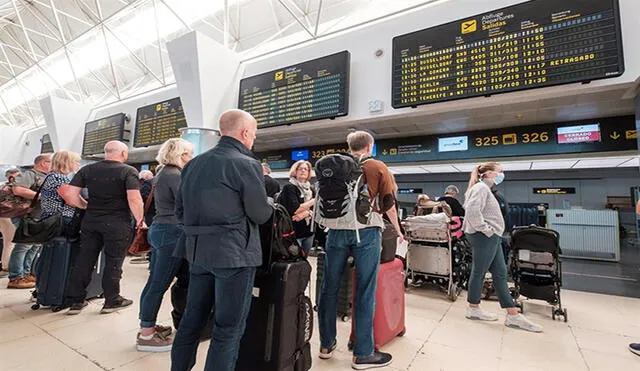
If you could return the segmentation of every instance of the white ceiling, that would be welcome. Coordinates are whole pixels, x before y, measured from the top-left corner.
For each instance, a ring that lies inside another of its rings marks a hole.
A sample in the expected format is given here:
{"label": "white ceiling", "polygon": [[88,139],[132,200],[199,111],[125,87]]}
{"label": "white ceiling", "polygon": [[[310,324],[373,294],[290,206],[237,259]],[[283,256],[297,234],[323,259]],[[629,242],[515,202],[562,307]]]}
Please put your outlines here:
{"label": "white ceiling", "polygon": [[[509,160],[501,161],[503,168],[506,172],[515,171],[528,171],[555,170],[621,168],[640,167],[640,155],[614,156],[610,156],[598,155],[600,156],[589,158],[582,158],[578,157],[574,158],[538,159],[524,160]],[[402,166],[389,166],[392,173],[397,175],[418,174],[429,174],[440,173],[444,174],[465,173],[470,173],[475,166],[479,163],[477,162],[456,162],[449,164],[433,164]],[[283,179],[290,177],[288,172],[280,171],[270,174],[275,178]]]}

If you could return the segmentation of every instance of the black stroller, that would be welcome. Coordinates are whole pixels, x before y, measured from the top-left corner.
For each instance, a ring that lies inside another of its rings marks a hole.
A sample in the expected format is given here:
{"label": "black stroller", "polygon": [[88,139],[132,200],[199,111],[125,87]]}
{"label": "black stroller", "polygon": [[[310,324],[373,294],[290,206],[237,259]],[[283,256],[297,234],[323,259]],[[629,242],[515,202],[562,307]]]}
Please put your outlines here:
{"label": "black stroller", "polygon": [[[556,316],[562,316],[567,323],[567,310],[562,308],[561,297],[562,275],[560,256],[561,252],[559,244],[559,235],[556,231],[532,225],[527,227],[516,227],[511,233],[512,261],[512,275],[515,285],[514,298],[517,300],[521,294],[529,299],[543,300],[552,305],[552,317],[555,321]],[[524,313],[524,306],[522,301],[517,301],[519,307]]]}

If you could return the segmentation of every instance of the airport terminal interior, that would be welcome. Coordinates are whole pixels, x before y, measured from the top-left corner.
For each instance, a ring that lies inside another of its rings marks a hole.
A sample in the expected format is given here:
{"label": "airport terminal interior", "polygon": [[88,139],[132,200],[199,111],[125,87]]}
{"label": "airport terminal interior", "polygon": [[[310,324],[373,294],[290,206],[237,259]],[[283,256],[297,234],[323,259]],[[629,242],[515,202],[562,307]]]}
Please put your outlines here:
{"label": "airport terminal interior", "polygon": [[[370,157],[385,164],[395,180],[395,202],[405,238],[391,237],[395,254],[379,263],[373,333],[376,349],[394,357],[382,370],[464,370],[581,371],[640,370],[640,159],[638,131],[640,124],[640,49],[637,45],[640,1],[629,0],[0,0],[0,217],[3,248],[0,277],[0,371],[83,370],[173,370],[171,342],[179,331],[175,327],[173,289],[164,290],[156,324],[173,327],[165,351],[140,351],[141,293],[150,279],[148,254],[126,250],[119,293],[134,302],[107,314],[101,278],[105,258],[104,251],[93,268],[87,307],[70,316],[74,304],[67,300],[75,275],[74,252],[65,264],[47,262],[54,240],[31,242],[23,268],[12,267],[17,250],[6,229],[43,221],[8,208],[28,196],[14,192],[29,174],[41,174],[40,155],[64,153],[77,157],[79,168],[60,172],[81,191],[73,175],[109,157],[108,143],[123,142],[124,161],[140,174],[141,191],[160,176],[159,151],[169,139],[182,138],[196,157],[216,149],[222,136],[219,117],[235,108],[248,112],[258,125],[250,155],[280,187],[298,183],[295,167],[348,153],[347,135],[367,131],[374,139]],[[284,319],[270,312],[268,331],[260,327],[252,306],[239,351],[238,371],[358,370],[349,342],[357,310],[353,303],[358,290],[345,282],[346,310],[337,314],[337,347],[331,359],[320,359],[319,298],[327,267],[323,228],[315,225],[324,193],[320,192],[305,220],[315,234],[309,256],[278,260],[264,239],[258,248],[266,260],[257,270],[267,278],[275,264],[309,264],[309,282],[294,300],[301,309],[307,297],[313,308]],[[487,273],[482,284],[482,309],[499,315],[496,322],[470,320],[467,299],[474,247],[465,236],[470,221],[446,211],[439,199],[447,194],[466,206],[467,190],[479,163],[498,162],[505,179],[475,178],[492,186],[502,212],[504,264],[508,273],[508,289],[523,315],[545,329],[539,333],[505,326],[507,315],[498,302],[497,280]],[[440,216],[446,219],[446,229],[437,240],[420,236],[419,225]],[[194,370],[216,370],[205,366],[210,339],[200,341]],[[315,192],[334,174],[326,169],[307,178]],[[44,277],[59,276],[60,303],[43,300],[55,282]],[[251,304],[257,308],[267,299],[256,277]],[[79,242],[68,251],[84,249],[87,223],[82,223]],[[424,195],[437,206],[418,217]],[[259,358],[262,347],[282,358]],[[54,196],[70,205],[61,187]],[[292,351],[283,348],[288,338],[297,343]],[[260,227],[260,235],[272,227],[270,220]],[[151,262],[157,248],[150,239]],[[21,173],[19,180],[10,175],[14,168]],[[305,324],[303,341],[296,335]],[[265,339],[247,334],[266,332]],[[397,262],[397,275],[387,274]]]}

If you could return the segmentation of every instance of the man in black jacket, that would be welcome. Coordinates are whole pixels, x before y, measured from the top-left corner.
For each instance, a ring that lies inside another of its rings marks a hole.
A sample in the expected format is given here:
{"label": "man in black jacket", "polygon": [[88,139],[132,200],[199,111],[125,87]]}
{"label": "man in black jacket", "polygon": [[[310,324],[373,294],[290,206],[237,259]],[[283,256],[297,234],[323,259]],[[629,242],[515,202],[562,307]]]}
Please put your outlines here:
{"label": "man in black jacket", "polygon": [[266,163],[262,163],[263,174],[264,176],[266,193],[268,197],[275,198],[276,194],[280,192],[280,184],[274,179],[270,176],[271,172],[270,166]]}
{"label": "man in black jacket", "polygon": [[176,248],[191,263],[187,307],[172,346],[172,371],[190,370],[194,366],[201,330],[215,305],[215,324],[204,370],[211,371],[234,371],[240,343],[249,311],[256,268],[262,264],[262,255],[259,231],[259,225],[264,223],[272,216],[272,207],[268,204],[261,164],[252,157],[251,151],[257,131],[257,122],[249,113],[239,110],[229,110],[221,115],[219,124],[222,137],[216,147],[196,157],[183,168],[181,186],[176,201],[176,215],[184,225],[184,236],[183,245]]}

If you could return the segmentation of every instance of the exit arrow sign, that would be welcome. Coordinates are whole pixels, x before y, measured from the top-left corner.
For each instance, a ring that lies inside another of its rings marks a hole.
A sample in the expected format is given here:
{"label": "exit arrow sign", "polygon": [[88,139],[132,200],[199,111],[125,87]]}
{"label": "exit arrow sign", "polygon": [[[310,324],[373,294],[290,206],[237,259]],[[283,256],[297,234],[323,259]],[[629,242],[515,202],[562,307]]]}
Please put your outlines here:
{"label": "exit arrow sign", "polygon": [[622,136],[616,132],[618,131],[614,131],[611,135],[610,133],[610,138],[614,140],[616,140],[620,138]]}

